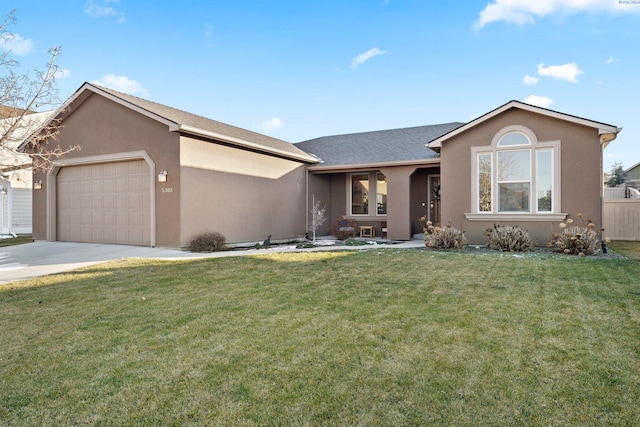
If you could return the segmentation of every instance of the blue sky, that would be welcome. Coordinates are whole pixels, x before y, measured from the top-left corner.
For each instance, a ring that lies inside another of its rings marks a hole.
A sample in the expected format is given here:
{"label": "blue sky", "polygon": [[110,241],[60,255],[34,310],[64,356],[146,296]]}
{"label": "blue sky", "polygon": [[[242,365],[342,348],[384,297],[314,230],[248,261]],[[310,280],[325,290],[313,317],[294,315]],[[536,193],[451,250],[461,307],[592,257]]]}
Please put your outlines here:
{"label": "blue sky", "polygon": [[514,99],[624,128],[617,139],[605,151],[605,171],[616,161],[628,167],[640,162],[640,0],[486,0],[480,1],[360,0],[150,1],[128,0],[24,0],[3,2],[3,15],[16,8],[18,23],[10,28],[15,37],[0,46],[11,51],[25,71],[45,66],[48,48],[62,46],[58,84],[61,99],[66,99],[86,81],[93,82],[220,121],[293,142],[327,135],[470,120]]}

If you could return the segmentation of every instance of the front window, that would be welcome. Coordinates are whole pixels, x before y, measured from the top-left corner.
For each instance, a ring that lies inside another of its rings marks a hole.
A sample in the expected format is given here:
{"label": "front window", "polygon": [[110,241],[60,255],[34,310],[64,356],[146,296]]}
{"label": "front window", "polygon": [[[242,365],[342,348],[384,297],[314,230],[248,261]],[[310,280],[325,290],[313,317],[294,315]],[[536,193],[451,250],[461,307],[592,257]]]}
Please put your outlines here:
{"label": "front window", "polygon": [[368,211],[369,193],[369,174],[355,174],[351,176],[351,215],[366,215],[370,212]]}
{"label": "front window", "polygon": [[560,141],[538,142],[533,132],[521,126],[512,126],[498,133],[490,146],[473,148],[474,168],[474,213],[515,214],[523,213],[536,214],[553,213],[557,211],[559,198],[558,191],[559,172],[555,170],[560,152]]}
{"label": "front window", "polygon": [[387,215],[387,180],[383,173],[377,172],[376,175],[376,191],[377,213],[379,215]]}
{"label": "front window", "polygon": [[348,215],[359,216],[387,216],[387,204],[388,190],[387,177],[382,173],[378,171],[371,171],[369,172],[361,172],[349,174],[347,182],[349,186],[347,195],[349,199],[347,203],[350,208]]}
{"label": "front window", "polygon": [[480,153],[478,156],[478,199],[479,203],[478,207],[480,212],[492,212],[492,197],[491,193],[492,185],[492,157],[490,153]]}
{"label": "front window", "polygon": [[530,156],[531,154],[530,150],[497,151],[498,169],[498,174],[499,212],[529,212],[530,184],[531,177],[530,168],[531,161]]}
{"label": "front window", "polygon": [[536,153],[537,158],[536,167],[536,180],[537,188],[536,192],[537,210],[539,212],[552,212],[553,178],[552,168],[553,164],[553,151],[548,149],[544,150],[538,150]]}

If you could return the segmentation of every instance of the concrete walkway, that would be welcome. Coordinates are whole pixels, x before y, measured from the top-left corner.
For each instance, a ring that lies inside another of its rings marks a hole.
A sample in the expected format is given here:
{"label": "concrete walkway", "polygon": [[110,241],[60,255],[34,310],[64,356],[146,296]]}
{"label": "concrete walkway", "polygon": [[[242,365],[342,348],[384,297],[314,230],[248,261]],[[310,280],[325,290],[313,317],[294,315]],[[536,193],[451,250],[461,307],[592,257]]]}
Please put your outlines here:
{"label": "concrete walkway", "polygon": [[420,240],[391,244],[379,244],[359,246],[325,246],[309,249],[296,249],[295,245],[285,245],[262,249],[235,250],[211,253],[193,253],[174,249],[83,243],[59,242],[46,242],[42,241],[31,243],[0,248],[0,285],[41,276],[68,271],[105,262],[127,258],[137,258],[175,260],[192,259],[214,257],[224,257],[298,251],[341,250],[363,250],[375,248],[424,248],[424,242]]}

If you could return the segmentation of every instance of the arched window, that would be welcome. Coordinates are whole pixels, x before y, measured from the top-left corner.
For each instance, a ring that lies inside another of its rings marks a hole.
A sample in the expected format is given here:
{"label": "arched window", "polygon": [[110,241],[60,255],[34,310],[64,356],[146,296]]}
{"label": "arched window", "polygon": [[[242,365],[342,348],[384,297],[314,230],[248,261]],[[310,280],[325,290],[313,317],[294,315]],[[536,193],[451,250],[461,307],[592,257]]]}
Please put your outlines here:
{"label": "arched window", "polygon": [[560,141],[540,142],[531,130],[523,126],[509,126],[501,129],[493,138],[490,146],[472,147],[473,176],[472,214],[496,214],[500,215],[513,214],[550,214],[559,212],[559,169]]}

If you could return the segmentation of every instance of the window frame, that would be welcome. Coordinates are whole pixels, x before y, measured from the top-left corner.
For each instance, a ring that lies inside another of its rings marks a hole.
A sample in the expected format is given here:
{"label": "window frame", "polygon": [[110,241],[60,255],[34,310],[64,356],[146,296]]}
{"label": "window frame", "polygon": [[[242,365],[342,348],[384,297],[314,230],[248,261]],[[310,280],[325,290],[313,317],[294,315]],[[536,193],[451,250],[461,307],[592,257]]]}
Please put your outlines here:
{"label": "window frame", "polygon": [[[387,218],[387,213],[381,214],[378,214],[378,176],[381,175],[387,180],[387,201],[388,199],[388,178],[381,170],[371,170],[367,171],[353,172],[348,173],[346,182],[347,186],[347,217],[364,218]],[[353,177],[359,175],[367,175],[368,177],[369,186],[367,200],[367,213],[363,214],[353,213]],[[388,213],[388,203],[387,205],[387,211]]]}
{"label": "window frame", "polygon": [[[471,164],[472,168],[471,183],[471,211],[465,215],[468,220],[496,220],[525,219],[531,221],[563,220],[566,214],[560,212],[561,188],[561,144],[561,140],[538,141],[537,137],[529,128],[519,125],[512,125],[503,128],[494,135],[490,145],[471,147]],[[498,179],[499,169],[498,153],[512,151],[522,151],[529,150],[529,192],[528,211],[500,211],[499,203],[500,199],[499,184],[503,182]],[[538,205],[537,186],[539,177],[538,158],[539,152],[551,152],[550,178],[551,182],[551,211],[540,211]],[[490,210],[482,211],[480,204],[481,199],[480,186],[480,158],[487,155],[490,159],[491,176],[490,197]],[[500,145],[501,138],[515,131],[522,134],[528,139],[530,144]]]}

